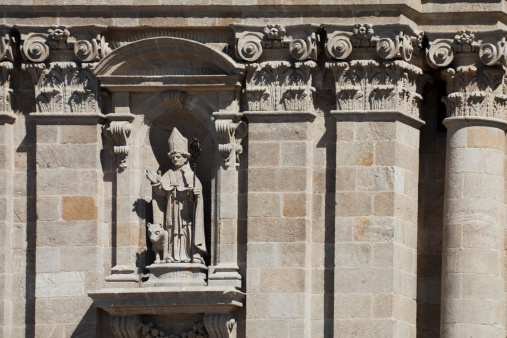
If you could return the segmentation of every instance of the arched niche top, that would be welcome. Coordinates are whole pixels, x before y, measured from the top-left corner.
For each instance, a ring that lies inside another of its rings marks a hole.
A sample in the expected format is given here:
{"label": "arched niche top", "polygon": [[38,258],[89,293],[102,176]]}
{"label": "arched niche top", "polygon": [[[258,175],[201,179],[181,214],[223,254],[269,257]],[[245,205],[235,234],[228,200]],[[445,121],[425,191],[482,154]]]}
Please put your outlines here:
{"label": "arched niche top", "polygon": [[147,91],[172,89],[195,90],[221,90],[234,89],[239,90],[241,86],[241,79],[244,73],[244,67],[225,54],[219,52],[201,43],[186,39],[170,37],[159,37],[140,40],[116,49],[99,63],[94,72],[101,82],[101,86],[113,91]]}

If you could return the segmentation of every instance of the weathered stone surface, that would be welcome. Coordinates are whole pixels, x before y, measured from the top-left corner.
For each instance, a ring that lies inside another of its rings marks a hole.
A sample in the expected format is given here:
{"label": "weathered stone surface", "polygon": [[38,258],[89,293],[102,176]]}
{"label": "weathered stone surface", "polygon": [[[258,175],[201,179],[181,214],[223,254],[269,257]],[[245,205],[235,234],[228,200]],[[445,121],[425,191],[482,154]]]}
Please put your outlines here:
{"label": "weathered stone surface", "polygon": [[[7,0],[1,6],[0,51],[0,337],[26,337],[123,336],[138,337],[140,324],[180,337],[199,321],[212,337],[424,337],[505,337],[505,190],[506,64],[504,7],[500,2],[412,1],[284,1],[273,0],[197,1],[153,0],[145,1]],[[208,284],[195,290],[148,287],[144,273],[157,259],[162,263],[201,264]],[[189,142],[199,140],[192,148],[169,139],[176,129]],[[175,152],[191,164],[184,168],[166,156]],[[222,301],[240,295],[231,306]],[[88,294],[104,309],[98,312]]]}

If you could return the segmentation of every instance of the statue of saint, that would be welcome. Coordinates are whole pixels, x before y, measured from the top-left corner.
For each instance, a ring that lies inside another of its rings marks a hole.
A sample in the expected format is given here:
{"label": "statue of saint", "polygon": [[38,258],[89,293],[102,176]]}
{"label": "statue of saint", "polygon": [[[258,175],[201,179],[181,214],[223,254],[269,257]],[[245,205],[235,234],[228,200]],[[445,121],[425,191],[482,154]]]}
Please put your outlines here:
{"label": "statue of saint", "polygon": [[146,171],[147,178],[150,180],[155,197],[153,203],[158,203],[164,209],[164,220],[163,228],[168,231],[168,244],[167,256],[160,259],[165,262],[188,263],[204,263],[203,257],[206,253],[204,230],[203,205],[201,193],[202,189],[201,183],[192,170],[189,164],[188,140],[174,127],[169,139],[169,151],[168,155],[173,165],[173,169],[168,170],[164,175],[156,174],[153,169],[148,167]]}

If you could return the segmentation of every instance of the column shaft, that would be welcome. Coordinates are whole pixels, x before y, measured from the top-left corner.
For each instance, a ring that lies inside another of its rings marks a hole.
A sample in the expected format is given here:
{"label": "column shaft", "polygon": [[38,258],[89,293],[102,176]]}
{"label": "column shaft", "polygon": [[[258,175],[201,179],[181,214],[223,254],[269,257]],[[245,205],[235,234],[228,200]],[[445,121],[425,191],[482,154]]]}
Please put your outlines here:
{"label": "column shaft", "polygon": [[442,301],[441,334],[446,337],[461,337],[465,336],[484,337],[500,337],[505,335],[504,272],[503,262],[504,252],[504,186],[505,124],[500,122],[496,124],[478,120],[474,121],[460,116],[445,120],[448,129],[444,221],[442,283]]}

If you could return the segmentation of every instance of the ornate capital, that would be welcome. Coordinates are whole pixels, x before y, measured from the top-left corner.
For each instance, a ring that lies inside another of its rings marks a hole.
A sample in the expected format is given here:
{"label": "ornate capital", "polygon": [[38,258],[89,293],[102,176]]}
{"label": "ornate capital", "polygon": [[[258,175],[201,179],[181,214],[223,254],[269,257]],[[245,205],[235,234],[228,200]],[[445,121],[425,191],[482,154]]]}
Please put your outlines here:
{"label": "ornate capital", "polygon": [[17,27],[21,34],[21,50],[24,61],[39,63],[47,61],[50,57],[50,53],[54,55],[54,61],[62,61],[97,62],[104,58],[111,50],[103,35],[100,28],[94,28],[86,29],[78,27],[68,28],[64,26],[52,26],[47,29],[40,27],[35,32],[31,31],[32,27]]}
{"label": "ornate capital", "polygon": [[113,142],[112,155],[115,157],[119,167],[119,172],[127,168],[126,159],[129,153],[129,149],[128,140],[131,134],[132,129],[131,122],[133,120],[134,116],[130,114],[109,114],[106,116],[109,121],[106,125],[103,132],[106,137]]}
{"label": "ornate capital", "polygon": [[228,338],[233,336],[232,333],[234,326],[236,322],[231,314],[204,314],[204,324],[208,333],[210,338]]}
{"label": "ornate capital", "polygon": [[279,56],[275,59],[286,59],[288,53],[293,60],[299,61],[314,60],[317,58],[319,44],[317,31],[318,25],[298,25],[284,26],[276,24],[269,24],[265,26],[255,25],[243,25],[231,24],[236,34],[236,54],[237,58],[244,61],[251,62],[259,60],[264,53],[275,54]]}
{"label": "ornate capital", "polygon": [[502,65],[507,65],[507,54],[506,37],[492,32],[487,32],[479,35],[477,32],[466,30],[460,30],[453,36],[436,37],[430,40],[429,47],[426,52],[426,57],[430,66],[435,69],[448,66],[454,61],[457,54],[466,53],[475,54],[482,62],[485,66]]}
{"label": "ornate capital", "polygon": [[421,69],[404,61],[399,60],[379,62],[374,60],[355,60],[348,62],[330,62],[325,65],[331,70],[335,78],[337,109],[341,111],[400,111],[412,117],[419,118],[419,109],[422,98],[421,93],[424,81]]}
{"label": "ornate capital", "polygon": [[294,64],[284,61],[275,61],[273,62],[267,62],[251,64],[247,65],[247,74],[246,87],[244,91],[249,111],[313,111],[313,95],[315,89],[312,85],[312,77],[311,70],[317,66],[314,61],[298,62]]}
{"label": "ornate capital", "polygon": [[35,93],[37,113],[101,113],[101,98],[99,94],[99,86],[98,81],[86,64],[79,66],[75,63],[71,62],[53,62],[49,66],[39,63],[26,63],[22,65],[22,69],[30,72],[35,85]]}
{"label": "ornate capital", "polygon": [[412,55],[420,49],[423,35],[421,32],[415,32],[407,28],[381,26],[377,28],[369,24],[357,24],[352,27],[334,25],[322,25],[327,33],[327,39],[325,43],[325,50],[328,57],[337,60],[345,60],[352,54],[353,50],[360,48],[375,48],[378,57],[385,60],[402,59],[405,61],[410,61]]}
{"label": "ornate capital", "polygon": [[236,169],[240,164],[240,156],[243,152],[243,148],[241,144],[247,133],[247,124],[243,121],[239,120],[240,116],[239,114],[235,115],[226,113],[214,113],[215,125],[219,142],[218,147],[218,152],[222,155],[224,160],[223,165],[227,168],[233,164],[235,164]]}
{"label": "ornate capital", "polygon": [[442,75],[446,81],[448,95],[442,100],[446,103],[447,111],[447,117],[468,116],[490,117],[491,118],[506,119],[507,97],[505,79],[506,71],[504,67],[490,67],[481,65],[477,66],[472,64],[460,66],[443,70]]}

